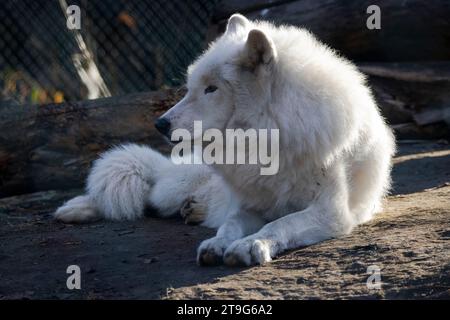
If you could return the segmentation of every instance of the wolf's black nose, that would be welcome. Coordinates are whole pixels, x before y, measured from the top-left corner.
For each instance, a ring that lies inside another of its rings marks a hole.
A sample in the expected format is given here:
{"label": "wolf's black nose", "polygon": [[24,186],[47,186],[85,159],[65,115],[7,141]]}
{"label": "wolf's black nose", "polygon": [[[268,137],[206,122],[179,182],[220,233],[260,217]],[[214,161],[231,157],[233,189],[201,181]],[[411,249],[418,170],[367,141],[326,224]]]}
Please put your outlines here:
{"label": "wolf's black nose", "polygon": [[164,135],[166,135],[169,133],[170,129],[170,121],[165,118],[158,118],[155,122],[154,124],[157,130]]}

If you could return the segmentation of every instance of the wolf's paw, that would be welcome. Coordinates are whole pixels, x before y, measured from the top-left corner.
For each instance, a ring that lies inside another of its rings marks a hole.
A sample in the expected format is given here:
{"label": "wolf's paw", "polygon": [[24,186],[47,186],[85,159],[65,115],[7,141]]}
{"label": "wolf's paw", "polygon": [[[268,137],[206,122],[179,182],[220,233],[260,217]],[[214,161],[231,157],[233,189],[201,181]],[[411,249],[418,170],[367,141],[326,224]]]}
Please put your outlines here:
{"label": "wolf's paw", "polygon": [[226,249],[230,242],[223,238],[219,237],[214,237],[206,240],[201,243],[198,249],[197,259],[197,263],[201,266],[209,266],[218,265],[223,263],[223,255]]}
{"label": "wolf's paw", "polygon": [[263,240],[248,238],[237,240],[231,244],[225,252],[224,257],[224,261],[226,265],[231,266],[248,266],[256,264],[263,264],[271,261],[270,247],[267,241]]}
{"label": "wolf's paw", "polygon": [[206,216],[206,209],[204,205],[198,202],[194,199],[191,197],[186,200],[186,201],[180,210],[180,213],[186,224],[195,225],[201,224],[205,220]]}

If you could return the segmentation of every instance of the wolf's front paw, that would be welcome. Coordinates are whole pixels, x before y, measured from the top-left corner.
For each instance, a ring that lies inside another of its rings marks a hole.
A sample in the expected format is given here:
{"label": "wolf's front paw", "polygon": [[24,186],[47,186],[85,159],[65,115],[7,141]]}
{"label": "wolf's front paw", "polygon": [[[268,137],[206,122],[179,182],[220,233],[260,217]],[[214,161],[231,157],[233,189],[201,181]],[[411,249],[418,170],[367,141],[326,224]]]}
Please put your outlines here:
{"label": "wolf's front paw", "polygon": [[262,264],[272,261],[271,257],[270,248],[269,244],[267,240],[254,239],[250,238],[246,238],[237,240],[231,244],[225,252],[224,257],[224,261],[226,265],[231,266],[249,266],[255,264]]}
{"label": "wolf's front paw", "polygon": [[198,202],[194,199],[191,197],[186,200],[186,201],[180,210],[180,213],[186,224],[195,225],[201,224],[205,219],[206,217],[206,209],[204,205]]}
{"label": "wolf's front paw", "polygon": [[223,255],[226,249],[230,242],[223,238],[219,237],[215,237],[210,239],[203,241],[200,245],[198,249],[197,259],[197,263],[202,266],[209,266],[218,265],[223,263]]}

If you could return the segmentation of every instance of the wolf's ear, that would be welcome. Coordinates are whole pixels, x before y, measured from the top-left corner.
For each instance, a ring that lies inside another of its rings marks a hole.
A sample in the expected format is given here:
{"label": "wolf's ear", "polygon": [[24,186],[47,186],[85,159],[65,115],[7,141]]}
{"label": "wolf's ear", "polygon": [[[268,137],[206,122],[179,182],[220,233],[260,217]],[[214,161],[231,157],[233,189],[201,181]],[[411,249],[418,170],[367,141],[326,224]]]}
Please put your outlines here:
{"label": "wolf's ear", "polygon": [[246,44],[245,45],[245,54],[243,63],[249,67],[254,68],[260,65],[267,65],[271,63],[275,58],[276,60],[277,52],[275,46],[272,40],[262,31],[257,29],[254,29],[249,32]]}
{"label": "wolf's ear", "polygon": [[236,33],[239,29],[244,29],[250,24],[248,19],[242,15],[238,14],[234,14],[229,18],[226,29],[226,34]]}

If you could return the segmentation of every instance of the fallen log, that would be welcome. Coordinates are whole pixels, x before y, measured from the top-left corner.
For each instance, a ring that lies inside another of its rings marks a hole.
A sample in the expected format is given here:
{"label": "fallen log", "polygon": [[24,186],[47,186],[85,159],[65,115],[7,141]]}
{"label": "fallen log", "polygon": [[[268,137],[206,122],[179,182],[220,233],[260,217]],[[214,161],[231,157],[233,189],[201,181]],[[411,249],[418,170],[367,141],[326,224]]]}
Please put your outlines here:
{"label": "fallen log", "polygon": [[74,188],[81,187],[92,161],[103,151],[115,145],[127,142],[133,142],[152,145],[162,151],[167,151],[168,145],[153,126],[153,120],[170,107],[182,96],[182,92],[167,90],[158,92],[134,94],[125,96],[71,103],[25,106],[10,106],[0,107],[0,197],[44,190]]}
{"label": "fallen log", "polygon": [[450,106],[445,108],[428,110],[421,113],[415,114],[414,117],[415,122],[419,125],[427,125],[436,123],[441,122],[446,122],[449,126],[450,124]]}
{"label": "fallen log", "polygon": [[[425,126],[438,123],[444,123],[448,121],[448,111],[444,111],[450,106],[450,62],[439,62],[427,63],[424,62],[420,63],[359,63],[358,66],[361,71],[368,76],[369,83],[380,106],[384,115],[388,120],[390,124],[401,124],[410,122],[414,122],[417,126]],[[434,134],[432,130],[427,130],[432,134],[429,138],[438,138],[446,134],[440,130],[436,130]],[[447,136],[449,135],[447,122]],[[445,129],[445,125],[440,127]]]}
{"label": "fallen log", "polygon": [[[214,15],[208,35],[210,40],[218,36],[225,28],[227,18],[235,12],[239,12],[251,19],[269,20],[279,24],[290,24],[307,28],[311,31],[320,39],[346,56],[356,61],[419,61],[446,60],[450,59],[450,48],[448,44],[450,40],[450,2],[445,0],[427,1],[420,0],[398,1],[391,1],[387,0],[374,2],[370,0],[350,1],[328,0],[273,1],[261,0],[242,1],[238,0],[225,0],[218,6]],[[368,17],[367,8],[374,4],[378,5],[381,12],[381,29],[370,30],[365,26]]]}
{"label": "fallen log", "polygon": [[[161,136],[153,127],[153,120],[179,100],[184,92],[173,90],[144,93],[104,99],[38,106],[20,106],[11,104],[0,107],[0,197],[19,194],[56,189],[77,188],[82,186],[92,161],[102,152],[112,146],[126,142],[134,142],[150,145],[164,152],[168,152],[168,145]],[[413,64],[371,63],[359,65],[360,69],[367,75],[383,114],[394,127],[398,137],[411,139],[428,138],[443,138],[449,136],[448,125],[438,118],[449,111],[439,111],[439,106],[448,106],[450,99],[450,64]]]}

